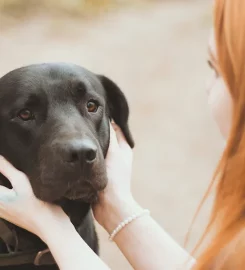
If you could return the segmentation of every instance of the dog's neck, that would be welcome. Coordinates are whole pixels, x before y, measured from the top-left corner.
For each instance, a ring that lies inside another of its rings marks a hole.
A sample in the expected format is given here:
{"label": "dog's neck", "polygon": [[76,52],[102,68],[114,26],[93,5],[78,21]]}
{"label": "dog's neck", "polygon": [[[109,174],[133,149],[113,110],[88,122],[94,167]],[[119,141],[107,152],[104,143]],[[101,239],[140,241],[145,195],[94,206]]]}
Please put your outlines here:
{"label": "dog's neck", "polygon": [[75,201],[64,198],[57,202],[57,204],[61,206],[65,213],[69,216],[72,223],[75,227],[78,227],[86,216],[90,210],[91,207],[90,204],[85,203],[80,201]]}

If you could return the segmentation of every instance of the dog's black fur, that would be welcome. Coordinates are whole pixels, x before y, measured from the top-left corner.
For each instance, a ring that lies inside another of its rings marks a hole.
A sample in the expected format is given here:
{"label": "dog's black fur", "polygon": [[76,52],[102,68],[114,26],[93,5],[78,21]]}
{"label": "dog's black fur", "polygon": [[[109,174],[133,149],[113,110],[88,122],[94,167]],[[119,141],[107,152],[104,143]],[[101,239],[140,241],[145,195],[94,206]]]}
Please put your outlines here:
{"label": "dog's black fur", "polygon": [[[35,194],[39,199],[61,205],[70,218],[81,236],[96,253],[98,253],[98,241],[90,209],[90,204],[96,201],[98,192],[104,189],[107,183],[107,178],[104,163],[104,158],[107,152],[109,144],[109,122],[112,118],[121,128],[130,146],[134,147],[134,143],[128,125],[129,107],[124,95],[117,85],[105,76],[97,75],[77,65],[61,63],[50,63],[23,67],[10,72],[0,79],[0,154],[6,158],[18,169],[24,172],[29,178]],[[11,224],[7,224],[16,228],[19,240],[25,244],[27,250],[32,249],[43,250],[46,246],[39,238]],[[20,269],[30,270],[37,269],[53,270],[57,269],[57,265],[51,266],[18,265],[20,266],[2,267],[7,270]],[[0,174],[0,184],[11,188],[9,181]],[[6,252],[5,244],[0,241],[0,253]],[[93,111],[87,111],[92,107]]]}

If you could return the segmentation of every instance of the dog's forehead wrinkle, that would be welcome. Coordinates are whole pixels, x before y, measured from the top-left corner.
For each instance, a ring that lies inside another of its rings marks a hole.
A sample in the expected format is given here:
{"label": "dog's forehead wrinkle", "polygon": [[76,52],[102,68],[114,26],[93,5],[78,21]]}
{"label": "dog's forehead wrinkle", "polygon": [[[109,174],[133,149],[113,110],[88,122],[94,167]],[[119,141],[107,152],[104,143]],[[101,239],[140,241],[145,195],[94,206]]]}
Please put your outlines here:
{"label": "dog's forehead wrinkle", "polygon": [[104,89],[101,83],[97,77],[96,75],[92,74],[92,76],[89,76],[89,74],[84,74],[84,80],[88,88],[99,94],[104,95]]}

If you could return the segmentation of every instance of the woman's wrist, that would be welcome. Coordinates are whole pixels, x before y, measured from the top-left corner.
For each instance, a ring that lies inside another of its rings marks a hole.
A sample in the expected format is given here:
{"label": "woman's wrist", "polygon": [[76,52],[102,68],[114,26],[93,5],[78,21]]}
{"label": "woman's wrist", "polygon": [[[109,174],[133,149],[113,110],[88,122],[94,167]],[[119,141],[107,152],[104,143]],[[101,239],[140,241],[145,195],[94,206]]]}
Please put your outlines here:
{"label": "woman's wrist", "polygon": [[64,213],[62,209],[61,209],[56,212],[50,211],[44,211],[44,213],[40,214],[38,218],[35,221],[35,229],[34,233],[40,238],[47,244],[49,243],[47,242],[57,237],[57,239],[63,234],[59,234],[67,230],[71,230],[69,231],[75,230],[75,229],[68,216]]}
{"label": "woman's wrist", "polygon": [[69,220],[62,223],[58,222],[57,221],[53,219],[54,220],[47,221],[45,225],[39,228],[39,237],[49,246],[55,242],[57,241],[59,242],[60,241],[60,237],[65,235],[67,233],[76,233],[76,230],[72,223]]}
{"label": "woman's wrist", "polygon": [[138,212],[142,211],[142,207],[138,204],[132,196],[124,196],[126,197],[118,196],[110,196],[103,205],[103,211],[104,221],[102,225],[106,231],[110,234],[120,223],[134,214]]}

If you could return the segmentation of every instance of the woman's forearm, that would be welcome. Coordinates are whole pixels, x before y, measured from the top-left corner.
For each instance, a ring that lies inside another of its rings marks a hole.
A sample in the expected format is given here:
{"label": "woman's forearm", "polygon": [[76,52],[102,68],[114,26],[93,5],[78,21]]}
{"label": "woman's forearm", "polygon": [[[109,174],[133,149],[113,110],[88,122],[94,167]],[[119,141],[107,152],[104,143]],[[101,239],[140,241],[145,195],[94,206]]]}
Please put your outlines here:
{"label": "woman's forearm", "polygon": [[[63,225],[51,224],[47,224],[43,230],[42,228],[42,238],[47,244],[52,254],[58,265],[60,270],[82,270],[80,269],[89,270],[109,270],[109,268],[92,250],[84,241],[78,234],[75,229],[71,223]],[[55,230],[51,230],[50,227],[56,228]]]}
{"label": "woman's forearm", "polygon": [[[162,270],[191,269],[195,262],[196,261],[172,239],[148,214],[133,221],[125,227],[115,236],[114,241],[135,270]],[[110,231],[123,220],[134,213],[140,210],[139,206],[135,201],[122,203],[116,211],[111,211],[116,214],[111,215],[111,219],[108,223],[107,229]]]}

